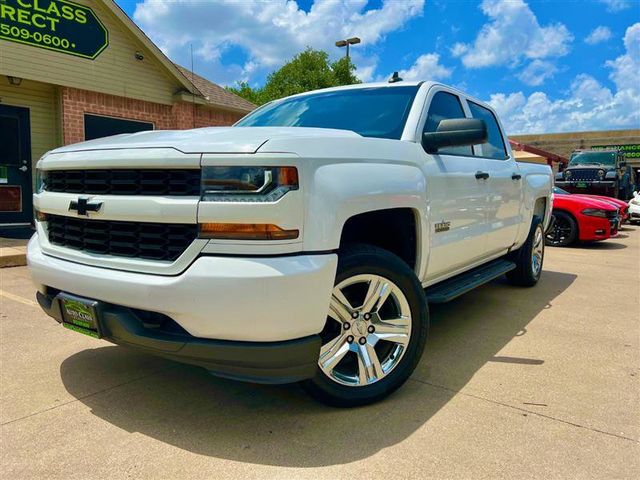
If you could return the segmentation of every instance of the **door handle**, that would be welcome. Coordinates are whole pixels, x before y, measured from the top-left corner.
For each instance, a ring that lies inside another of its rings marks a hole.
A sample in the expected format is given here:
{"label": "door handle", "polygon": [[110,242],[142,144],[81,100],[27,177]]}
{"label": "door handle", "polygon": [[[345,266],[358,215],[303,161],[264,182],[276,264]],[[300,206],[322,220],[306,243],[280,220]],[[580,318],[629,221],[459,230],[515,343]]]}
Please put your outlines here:
{"label": "door handle", "polygon": [[513,181],[514,180],[519,180],[523,177],[521,175],[517,173],[513,173],[511,177]]}
{"label": "door handle", "polygon": [[477,173],[476,171],[475,178],[478,179],[488,179],[490,175],[488,174],[490,173],[486,172],[478,171]]}
{"label": "door handle", "polygon": [[26,172],[28,169],[29,168],[25,165],[21,166],[23,167],[19,167],[19,170],[23,172]]}

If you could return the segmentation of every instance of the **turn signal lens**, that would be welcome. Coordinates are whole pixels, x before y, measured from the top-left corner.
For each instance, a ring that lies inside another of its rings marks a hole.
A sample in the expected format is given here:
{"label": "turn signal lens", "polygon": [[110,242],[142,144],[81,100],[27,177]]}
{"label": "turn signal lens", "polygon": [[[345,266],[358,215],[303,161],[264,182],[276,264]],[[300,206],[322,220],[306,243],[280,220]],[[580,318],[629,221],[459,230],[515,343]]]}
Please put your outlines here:
{"label": "turn signal lens", "polygon": [[38,210],[34,210],[34,216],[36,220],[40,222],[44,222],[47,221],[47,215],[44,213]]}
{"label": "turn signal lens", "polygon": [[223,223],[204,223],[200,225],[200,238],[224,239],[229,240],[285,240],[298,238],[299,234],[299,230],[285,230],[273,224],[245,224]]}

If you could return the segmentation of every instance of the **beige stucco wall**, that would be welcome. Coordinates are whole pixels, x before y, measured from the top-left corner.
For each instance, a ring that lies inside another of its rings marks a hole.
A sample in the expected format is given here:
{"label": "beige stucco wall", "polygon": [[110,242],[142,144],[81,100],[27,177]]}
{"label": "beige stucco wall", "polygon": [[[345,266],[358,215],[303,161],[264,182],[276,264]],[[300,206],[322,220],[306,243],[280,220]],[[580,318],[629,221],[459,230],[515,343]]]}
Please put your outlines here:
{"label": "beige stucco wall", "polygon": [[[171,105],[172,96],[180,86],[163,67],[107,8],[101,0],[75,0],[76,2],[90,6],[102,22],[109,32],[109,46],[95,60],[91,60],[32,46],[7,41],[0,39],[0,75],[10,75],[52,84],[70,87]],[[136,50],[144,54],[144,61],[136,60],[135,55]]]}
{"label": "beige stucco wall", "polygon": [[29,108],[30,115],[31,151],[33,165],[47,151],[61,144],[61,137],[59,117],[59,106],[57,90],[53,85],[27,80],[23,80],[20,86],[9,85],[6,78],[0,77],[0,104]]}

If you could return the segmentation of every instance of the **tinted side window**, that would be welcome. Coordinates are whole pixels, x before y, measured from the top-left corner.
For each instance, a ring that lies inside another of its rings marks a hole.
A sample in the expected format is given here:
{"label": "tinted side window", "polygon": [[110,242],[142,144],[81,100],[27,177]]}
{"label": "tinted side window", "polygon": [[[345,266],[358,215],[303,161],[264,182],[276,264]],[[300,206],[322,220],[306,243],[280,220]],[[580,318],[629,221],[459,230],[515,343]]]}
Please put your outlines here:
{"label": "tinted side window", "polygon": [[486,124],[488,133],[488,139],[487,143],[482,144],[482,156],[495,159],[506,159],[507,155],[502,135],[495,117],[491,111],[475,103],[469,101],[468,103],[473,118],[484,120]]}
{"label": "tinted side window", "polygon": [[[435,132],[440,121],[445,119],[466,118],[461,103],[457,96],[446,92],[438,92],[433,96],[423,132]],[[461,147],[451,147],[439,150],[439,154],[466,155],[472,155],[472,150],[471,146],[465,146]]]}

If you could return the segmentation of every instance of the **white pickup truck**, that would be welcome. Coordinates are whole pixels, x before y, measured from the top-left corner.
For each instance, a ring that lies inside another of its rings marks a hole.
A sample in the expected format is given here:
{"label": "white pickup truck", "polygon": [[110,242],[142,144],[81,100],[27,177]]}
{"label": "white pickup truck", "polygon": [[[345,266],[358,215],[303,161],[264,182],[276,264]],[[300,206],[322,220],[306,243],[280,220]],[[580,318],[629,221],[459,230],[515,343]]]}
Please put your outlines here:
{"label": "white pickup truck", "polygon": [[331,405],[350,406],[376,402],[406,382],[423,353],[429,324],[428,303],[445,302],[503,274],[515,285],[533,286],[543,270],[544,234],[552,207],[552,173],[547,166],[516,163],[498,118],[489,106],[454,89],[432,82],[396,82],[357,85],[311,92],[274,101],[254,111],[232,127],[126,134],[63,147],[47,153],[38,163],[39,182],[34,199],[37,232],[28,245],[28,261],[41,307],[66,328],[205,368],[217,375],[262,383],[301,382],[313,396]]}

